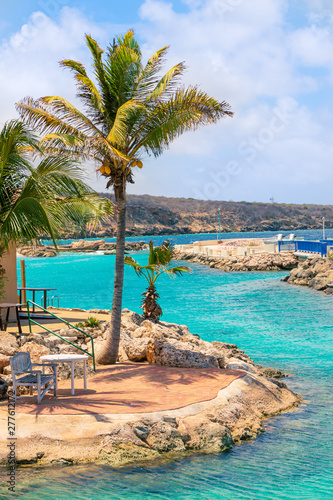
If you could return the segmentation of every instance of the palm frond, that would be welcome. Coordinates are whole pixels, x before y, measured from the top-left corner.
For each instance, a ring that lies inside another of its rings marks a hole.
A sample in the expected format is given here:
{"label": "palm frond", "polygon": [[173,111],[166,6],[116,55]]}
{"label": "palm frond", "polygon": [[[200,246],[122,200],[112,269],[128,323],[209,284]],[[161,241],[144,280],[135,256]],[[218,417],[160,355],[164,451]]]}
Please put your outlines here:
{"label": "palm frond", "polygon": [[233,115],[228,103],[217,101],[196,87],[179,88],[179,80],[185,69],[183,61],[162,75],[163,64],[168,47],[164,47],[153,54],[146,64],[142,64],[142,54],[132,29],[109,44],[106,53],[90,35],[85,36],[87,45],[91,53],[96,83],[88,76],[85,66],[80,62],[69,59],[62,60],[60,65],[69,69],[74,73],[79,97],[85,106],[85,112],[81,111],[59,96],[48,96],[35,101],[28,97],[16,106],[23,119],[44,136],[42,144],[44,154],[51,155],[59,154],[74,159],[93,159],[106,167],[101,173],[107,178],[107,187],[114,185],[116,179],[133,182],[132,169],[145,154],[159,156],[171,143],[175,138],[188,131],[195,131],[199,126],[214,123],[224,117]]}
{"label": "palm frond", "polygon": [[183,73],[185,69],[185,64],[182,62],[172,68],[163,76],[147,99],[147,101],[151,101],[159,99],[163,96],[167,98],[173,94],[175,90],[175,85],[179,80],[179,78]]}
{"label": "palm frond", "polygon": [[86,34],[86,43],[91,53],[93,60],[93,65],[95,69],[95,74],[100,90],[100,94],[102,98],[103,108],[103,114],[109,125],[112,124],[117,108],[116,103],[109,86],[106,75],[105,67],[102,58],[104,52],[97,43],[90,35]]}
{"label": "palm frond", "polygon": [[132,113],[139,109],[143,109],[143,105],[139,102],[133,99],[131,99],[118,108],[116,116],[114,121],[113,126],[108,135],[107,140],[110,144],[116,144],[121,146],[126,147],[126,141],[128,138],[128,130],[127,126],[128,124],[128,120]]}
{"label": "palm frond", "polygon": [[137,50],[137,42],[133,43],[134,37],[129,33],[124,36],[126,43],[114,46],[110,46],[108,50],[104,67],[108,85],[109,88],[116,106],[115,112],[123,104],[133,97],[133,89],[136,87],[138,79],[142,70],[141,61],[141,52]]}
{"label": "palm frond", "polygon": [[19,198],[13,209],[9,211],[9,212],[2,222],[1,227],[1,236],[7,247],[10,241],[23,241],[37,239],[39,235],[45,233],[50,235],[54,242],[56,234],[52,219],[43,205],[36,198],[26,195]]}
{"label": "palm frond", "polygon": [[48,234],[54,240],[64,227],[77,227],[84,228],[87,224],[94,225],[110,217],[113,212],[113,207],[110,201],[101,197],[91,188],[83,182],[84,172],[80,166],[64,155],[55,157],[49,156],[41,159],[36,168],[28,160],[21,157],[19,153],[27,146],[32,149],[36,144],[36,138],[30,132],[24,124],[10,122],[4,126],[0,134],[0,229],[1,237],[6,246],[12,241],[25,241],[35,239],[44,234]]}
{"label": "palm frond", "polygon": [[154,53],[150,58],[146,64],[138,78],[136,88],[133,94],[134,98],[140,101],[146,101],[149,96],[152,93],[159,81],[158,75],[163,65],[164,60],[169,47],[167,46]]}
{"label": "palm frond", "polygon": [[164,271],[167,274],[172,277],[179,276],[181,276],[184,272],[188,272],[191,273],[192,271],[192,269],[188,267],[184,266],[179,266],[177,267],[169,268],[165,268]]}
{"label": "palm frond", "polygon": [[16,108],[22,119],[41,134],[56,133],[74,135],[81,137],[85,136],[82,131],[73,126],[72,126],[54,114],[51,107],[46,104],[42,99],[34,100],[29,97],[27,97],[20,102],[16,104]]}
{"label": "palm frond", "polygon": [[78,92],[77,97],[83,101],[87,108],[88,114],[95,122],[104,123],[104,115],[105,111],[102,97],[94,83],[88,76],[85,68],[83,64],[77,61],[67,59],[60,61],[60,67],[69,68],[73,72],[77,83]]}
{"label": "palm frond", "polygon": [[97,135],[102,136],[102,132],[95,126],[93,122],[75,107],[66,100],[61,97],[57,96],[47,96],[41,99],[41,101],[50,106],[54,115],[58,117],[59,119],[81,131],[85,135]]}
{"label": "palm frond", "polygon": [[187,131],[192,131],[197,129],[201,125],[205,125],[213,123],[226,116],[233,116],[229,104],[224,101],[219,102],[206,94],[195,87],[190,87],[177,90],[167,102],[160,102],[156,104],[143,122],[137,125],[137,129],[135,132],[135,139],[131,145],[130,152],[133,156],[140,148],[145,148],[148,153],[152,153],[156,156],[160,155],[164,149],[169,147],[170,143],[177,137]]}
{"label": "palm frond", "polygon": [[72,150],[76,148],[81,151],[84,149],[86,142],[87,138],[79,137],[75,136],[77,135],[58,133],[49,133],[43,137],[40,141],[40,145],[43,147],[45,144],[45,147],[53,147],[58,148],[62,146],[67,150],[68,149]]}

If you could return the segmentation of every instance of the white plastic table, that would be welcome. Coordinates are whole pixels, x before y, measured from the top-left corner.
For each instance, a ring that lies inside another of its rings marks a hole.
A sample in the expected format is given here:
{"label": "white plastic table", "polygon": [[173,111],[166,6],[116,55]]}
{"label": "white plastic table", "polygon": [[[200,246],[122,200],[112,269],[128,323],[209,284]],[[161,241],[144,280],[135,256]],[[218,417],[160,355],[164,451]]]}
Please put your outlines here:
{"label": "white plastic table", "polygon": [[84,367],[84,390],[87,390],[87,380],[86,382],[87,369],[86,360],[88,359],[88,355],[68,354],[57,354],[53,355],[47,355],[41,356],[40,360],[43,362],[61,363],[66,362],[71,362],[71,394],[75,396],[74,385],[74,362],[79,361],[83,361]]}

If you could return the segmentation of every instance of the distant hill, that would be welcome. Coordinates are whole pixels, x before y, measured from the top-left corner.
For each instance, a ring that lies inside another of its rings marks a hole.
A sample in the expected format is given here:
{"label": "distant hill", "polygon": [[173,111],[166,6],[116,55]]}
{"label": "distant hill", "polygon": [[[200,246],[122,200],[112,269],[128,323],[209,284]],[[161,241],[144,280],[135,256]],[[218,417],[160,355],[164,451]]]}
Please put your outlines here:
{"label": "distant hill", "polygon": [[[177,234],[214,233],[218,232],[218,210],[221,209],[221,232],[287,231],[306,229],[318,229],[322,227],[322,218],[325,217],[327,228],[333,228],[333,205],[291,204],[261,203],[257,202],[205,201],[188,198],[176,198],[158,197],[147,195],[127,195],[128,206],[127,213],[127,235]],[[92,232],[88,235],[102,237],[115,235],[116,223],[113,219],[109,224],[98,230]],[[104,193],[104,196],[111,196]]]}

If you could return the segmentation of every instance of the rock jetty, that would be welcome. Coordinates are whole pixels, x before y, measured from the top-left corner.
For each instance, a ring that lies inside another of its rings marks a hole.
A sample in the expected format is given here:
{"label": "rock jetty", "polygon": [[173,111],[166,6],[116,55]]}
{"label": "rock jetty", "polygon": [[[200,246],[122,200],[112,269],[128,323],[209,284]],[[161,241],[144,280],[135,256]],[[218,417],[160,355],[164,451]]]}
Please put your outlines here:
{"label": "rock jetty", "polygon": [[[57,255],[57,252],[104,252],[104,254],[115,254],[116,248],[116,243],[105,242],[104,239],[92,241],[86,240],[79,240],[67,245],[59,245],[56,250],[54,246],[50,245],[27,246],[19,247],[17,250],[20,255],[30,257],[53,257]],[[144,242],[127,242],[125,245],[125,251],[138,251],[146,249],[149,246]]]}
{"label": "rock jetty", "polygon": [[[164,412],[116,414],[100,415],[98,419],[92,414],[48,416],[22,415],[25,433],[20,442],[18,463],[43,465],[54,464],[72,464],[93,461],[118,466],[137,461],[154,459],[164,456],[172,458],[181,454],[203,452],[220,452],[228,449],[237,442],[254,438],[264,431],[263,422],[266,418],[297,407],[302,399],[288,389],[285,383],[280,380],[285,374],[273,368],[263,368],[255,363],[246,353],[233,344],[218,341],[208,342],[201,339],[199,335],[191,334],[187,326],[163,322],[155,324],[124,308],[122,315],[119,361],[129,363],[147,363],[180,368],[203,368],[217,370],[237,370],[238,378],[219,392],[217,396],[207,401]],[[19,351],[29,351],[33,360],[43,354],[54,353],[77,352],[74,347],[51,335],[32,334],[18,341],[9,334],[3,334],[0,351],[2,358],[2,379],[11,384],[9,357]],[[100,327],[86,329],[94,338],[95,348],[98,352],[106,338],[110,323],[105,321]],[[59,333],[89,349],[84,336],[80,337],[75,329],[64,329]],[[70,375],[60,368],[60,376],[65,379]],[[5,454],[0,452],[0,464],[5,462]],[[50,428],[50,417],[53,423]],[[90,376],[94,376],[90,368]]]}
{"label": "rock jetty", "polygon": [[298,266],[298,260],[293,252],[286,252],[274,254],[256,254],[248,256],[234,256],[225,258],[208,256],[203,254],[199,254],[193,253],[176,251],[174,258],[177,260],[184,260],[201,264],[208,265],[212,268],[220,269],[227,272],[236,271],[266,271],[289,270]]}
{"label": "rock jetty", "polygon": [[307,258],[305,261],[300,261],[297,268],[291,270],[290,275],[281,280],[294,285],[307,286],[315,290],[324,292],[329,295],[333,295],[333,260],[328,258],[326,259],[316,256]]}
{"label": "rock jetty", "polygon": [[26,257],[54,257],[58,254],[54,247],[41,245],[35,246],[34,246],[24,245],[26,246],[18,247],[17,250],[18,255]]}

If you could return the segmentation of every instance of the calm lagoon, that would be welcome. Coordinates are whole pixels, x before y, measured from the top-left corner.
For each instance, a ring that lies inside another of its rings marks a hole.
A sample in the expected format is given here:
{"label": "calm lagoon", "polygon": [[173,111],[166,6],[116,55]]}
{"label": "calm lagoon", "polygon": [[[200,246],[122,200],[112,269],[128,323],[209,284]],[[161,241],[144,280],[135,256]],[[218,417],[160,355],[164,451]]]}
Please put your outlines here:
{"label": "calm lagoon", "polygon": [[[16,496],[27,500],[112,499],[225,499],[232,500],[333,499],[333,415],[333,297],[305,288],[295,287],[279,281],[286,273],[228,273],[191,263],[193,273],[173,280],[163,276],[158,285],[165,321],[187,324],[192,333],[198,333],[205,340],[219,340],[234,343],[244,350],[259,364],[279,368],[293,375],[287,381],[289,387],[299,393],[307,402],[295,411],[266,421],[266,432],[255,440],[237,445],[229,452],[217,455],[199,455],[173,460],[137,464],[116,470],[106,466],[95,465],[30,469],[19,469],[17,475],[18,490]],[[62,254],[50,259],[26,258],[27,282],[30,286],[48,286],[56,288],[61,307],[109,308],[112,302],[114,256],[78,254]],[[126,268],[126,274],[123,306],[138,312],[145,281],[137,277],[131,268]],[[141,263],[146,260],[147,254],[143,252],[135,256]],[[191,242],[195,236],[177,237]],[[320,237],[320,232],[312,232],[311,237]],[[0,498],[14,498],[9,495]]]}

